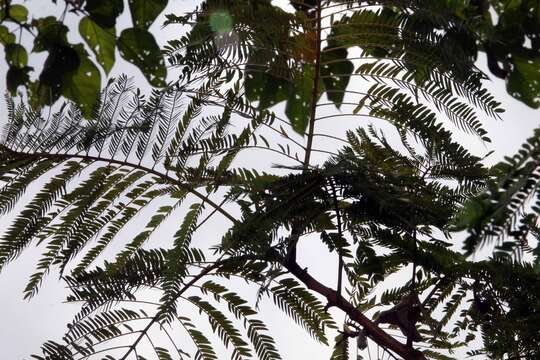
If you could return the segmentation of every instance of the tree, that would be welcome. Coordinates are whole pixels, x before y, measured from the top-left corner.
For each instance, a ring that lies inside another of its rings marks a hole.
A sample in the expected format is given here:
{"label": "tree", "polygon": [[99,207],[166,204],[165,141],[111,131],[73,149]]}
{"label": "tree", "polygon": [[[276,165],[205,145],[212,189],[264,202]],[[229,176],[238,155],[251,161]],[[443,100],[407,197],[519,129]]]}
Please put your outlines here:
{"label": "tree", "polygon": [[[15,95],[21,86],[26,90],[33,107],[54,104],[61,96],[78,103],[86,116],[90,116],[99,93],[101,82],[100,68],[108,75],[115,63],[117,50],[122,58],[138,67],[152,86],[164,87],[167,71],[155,39],[149,28],[168,4],[168,0],[128,0],[127,5],[121,0],[108,1],[94,0],[63,0],[64,6],[57,16],[37,17],[42,14],[30,14],[25,4],[10,0],[4,0],[0,5],[0,42],[5,48],[5,59],[9,67],[5,82],[11,94]],[[409,25],[415,33],[426,35],[444,27],[448,15],[467,25],[467,29],[455,27],[446,32],[439,45],[448,53],[458,52],[458,57],[469,66],[475,61],[479,52],[485,52],[490,71],[495,76],[507,80],[508,93],[529,106],[536,108],[540,105],[537,99],[540,93],[537,70],[540,59],[539,30],[540,9],[536,1],[480,0],[468,1],[455,0],[442,3],[430,4],[424,1],[415,2],[416,8],[411,16],[418,18]],[[29,34],[33,39],[32,53],[47,53],[47,59],[37,78],[31,79],[34,69],[28,65],[29,52],[22,41],[23,34]],[[63,21],[71,16],[78,19],[78,32],[87,46],[71,43],[68,37],[74,30],[64,25]],[[132,25],[117,35],[117,19],[125,13],[129,13]],[[305,10],[312,6],[311,1],[292,1],[297,10]],[[393,11],[399,12],[406,7],[394,7]]]}
{"label": "tree", "polygon": [[[258,299],[267,296],[315,339],[326,344],[329,331],[337,334],[333,359],[347,359],[349,339],[354,338],[361,349],[372,342],[394,357],[407,359],[446,358],[481,334],[483,345],[469,352],[497,358],[534,358],[538,356],[538,251],[527,245],[525,227],[515,241],[506,239],[517,215],[514,199],[536,191],[536,136],[516,161],[490,169],[455,140],[448,122],[489,142],[477,112],[496,118],[502,111],[498,102],[481,86],[484,75],[475,68],[476,44],[483,44],[489,61],[507,59],[506,68],[521,72],[512,48],[503,53],[485,47],[488,28],[474,14],[487,14],[483,3],[396,1],[291,1],[296,12],[287,12],[265,0],[209,0],[187,15],[167,15],[167,26],[190,25],[186,36],[170,41],[164,52],[170,65],[180,68],[180,79],[145,96],[124,76],[108,83],[88,111],[88,101],[63,103],[45,122],[41,111],[8,98],[9,120],[0,149],[1,212],[10,212],[32,183],[42,188],[28,201],[0,240],[0,269],[16,258],[29,246],[41,243],[46,249],[24,292],[28,299],[36,294],[45,275],[55,268],[72,291],[68,300],[84,304],[62,340],[44,343],[40,359],[68,359],[95,354],[123,359],[154,355],[161,359],[188,357],[167,329],[179,324],[196,348],[195,358],[218,359],[210,334],[201,332],[184,312],[187,303],[205,315],[216,336],[231,350],[233,358],[279,359],[280,354],[255,308],[229,288],[231,278],[241,278],[258,289]],[[335,285],[324,284],[299,263],[298,245],[309,240],[323,243],[338,260]],[[345,116],[378,119],[390,124],[398,136],[389,137],[371,125],[349,129],[343,138],[316,131],[323,119]],[[498,229],[505,242],[488,259],[474,262],[468,258],[484,240],[490,240]],[[243,155],[259,151],[277,154],[277,168],[242,166]],[[125,228],[138,231],[112,259],[103,260],[109,245],[125,236]],[[165,224],[173,223],[176,230],[169,244],[152,243],[152,235]],[[228,221],[228,228],[220,235],[204,231],[204,224],[217,215]],[[150,314],[141,289],[159,289],[161,296]],[[470,230],[463,252],[452,247],[457,231]],[[211,235],[211,246],[200,250],[192,240],[197,233]],[[327,311],[336,307],[345,318],[343,329]],[[152,336],[159,328],[170,344],[158,345]],[[317,138],[332,139],[335,143],[322,149],[315,147]],[[515,257],[525,251],[535,256],[533,262]],[[390,274],[405,279],[398,285],[387,282]],[[531,216],[524,216],[529,230],[537,231]],[[8,2],[5,13],[11,19],[13,6]],[[141,353],[148,343],[155,355]],[[317,153],[327,156],[322,162],[313,161]],[[330,105],[339,110],[328,114],[323,109]],[[285,102],[284,115],[274,106]],[[355,88],[352,79],[360,79],[362,86]],[[67,2],[81,10],[84,3]]]}

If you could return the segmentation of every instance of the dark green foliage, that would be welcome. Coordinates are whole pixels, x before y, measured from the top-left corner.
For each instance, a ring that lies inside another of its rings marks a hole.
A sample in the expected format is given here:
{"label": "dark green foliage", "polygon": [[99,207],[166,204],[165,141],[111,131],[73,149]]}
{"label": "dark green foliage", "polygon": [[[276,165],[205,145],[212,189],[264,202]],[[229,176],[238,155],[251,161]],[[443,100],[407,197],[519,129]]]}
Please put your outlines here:
{"label": "dark green foliage", "polygon": [[[466,249],[470,254],[486,242],[496,240],[500,250],[506,253],[529,251],[533,250],[528,245],[528,234],[537,235],[536,219],[540,210],[538,202],[538,183],[540,179],[538,173],[538,162],[540,145],[539,130],[535,130],[534,136],[528,139],[517,153],[494,166],[491,172],[492,177],[487,183],[486,191],[469,200],[455,221],[455,230],[462,230],[467,229],[470,234],[466,242]],[[536,250],[535,257],[539,254]],[[534,203],[528,203],[534,199]]]}
{"label": "dark green foliage", "polygon": [[[498,119],[501,105],[481,86],[484,75],[473,66],[479,44],[483,43],[466,14],[474,4],[422,2],[293,1],[295,13],[287,13],[266,0],[246,1],[208,0],[187,16],[167,15],[167,24],[190,25],[184,37],[169,42],[165,52],[169,64],[182,70],[179,80],[146,96],[124,76],[109,81],[101,93],[81,75],[98,71],[81,45],[67,43],[68,29],[54,18],[38,19],[35,50],[49,53],[39,84],[25,84],[39,94],[46,85],[53,96],[36,104],[51,103],[62,95],[70,100],[44,119],[42,112],[7,99],[8,117],[0,147],[0,212],[15,215],[0,239],[0,270],[31,246],[42,246],[43,252],[23,296],[34,297],[47,273],[57,271],[70,290],[69,301],[83,304],[61,342],[45,342],[40,359],[76,359],[94,354],[112,359],[119,348],[121,358],[154,356],[159,359],[188,358],[187,351],[178,347],[178,332],[192,341],[195,359],[222,359],[214,344],[220,340],[233,359],[281,359],[276,345],[254,307],[230,288],[239,277],[274,304],[320,343],[328,345],[329,334],[336,338],[332,359],[348,359],[348,346],[361,333],[369,344],[406,358],[447,359],[482,334],[481,348],[466,350],[496,358],[538,356],[538,263],[540,247],[527,244],[528,234],[538,235],[536,203],[528,209],[526,199],[537,194],[538,135],[530,139],[517,156],[489,170],[456,140],[462,130],[489,142],[477,111]],[[128,1],[134,27],[122,31],[116,39],[115,22],[124,9],[121,2],[87,1],[80,31],[106,73],[114,63],[114,48],[140,68],[153,86],[165,86],[166,68],[149,27],[167,1]],[[410,348],[393,328],[372,329],[381,313],[413,291],[420,296],[422,312],[417,325],[421,340]],[[336,284],[322,284],[298,263],[297,244],[308,240],[320,242],[341,266]],[[343,139],[315,132],[316,122],[343,116],[369,118],[390,124],[388,136],[365,122],[350,127]],[[0,25],[0,40],[7,50],[12,90],[27,80],[27,58],[7,29]],[[500,250],[480,262],[467,258],[478,246],[495,238],[501,239]],[[341,332],[327,309],[331,306],[344,313],[354,332]],[[322,135],[340,142],[335,147],[315,148],[313,139]],[[270,160],[255,154],[255,166],[242,166],[245,155],[257,152],[277,155]],[[341,113],[321,116],[323,94]],[[463,253],[451,231],[470,231]],[[204,227],[216,215],[227,220],[223,229]],[[22,8],[11,6],[16,21],[26,21]],[[206,319],[214,334],[203,333],[196,324]],[[283,102],[286,119],[275,115],[273,106]],[[533,262],[508,255],[522,252],[535,258]],[[325,161],[314,162],[310,157],[315,152],[326,154]],[[186,316],[188,305],[198,310],[200,318]],[[354,80],[360,80],[366,88],[350,90]],[[157,301],[146,300],[146,294],[155,292]],[[321,18],[329,19],[323,32]]]}
{"label": "dark green foliage", "polygon": [[165,85],[166,70],[160,50],[153,36],[148,31],[138,28],[132,28],[122,31],[117,41],[118,50],[123,58],[131,62],[142,70],[149,83],[154,86],[161,87]]}
{"label": "dark green foliage", "polygon": [[84,40],[96,57],[96,59],[106,73],[109,73],[115,61],[115,39],[116,37],[114,28],[103,28],[97,24],[89,17],[83,17],[79,23],[79,31]]}
{"label": "dark green foliage", "polygon": [[119,0],[114,0],[105,2],[98,0],[87,0],[85,4],[85,9],[89,14],[91,19],[96,23],[103,28],[110,28],[116,26],[116,18],[123,12],[124,8],[123,1]]}
{"label": "dark green foliage", "polygon": [[[125,8],[123,0],[106,0],[66,1],[66,7],[63,14],[41,18],[36,14],[29,14],[25,4],[13,4],[14,1],[6,0],[0,6],[0,42],[4,47],[9,68],[6,79],[7,87],[12,95],[16,95],[20,86],[24,87],[33,106],[39,107],[56,103],[61,96],[71,100],[80,106],[85,117],[90,118],[102,85],[101,76],[96,63],[108,74],[115,63],[115,49],[119,50],[123,58],[138,67],[148,80],[151,85],[161,87],[165,85],[166,71],[160,51],[152,34],[146,31],[168,4],[168,0],[156,1],[129,1],[129,8]],[[47,56],[43,66],[36,69],[39,73],[36,81],[32,75],[34,69],[27,66],[28,51],[21,45],[23,30],[35,37],[32,53],[47,52]],[[95,56],[95,60],[91,58],[82,45],[69,43],[67,34],[72,30],[64,25],[63,20],[66,15],[76,17],[81,16],[78,29],[81,36]],[[116,20],[127,9],[131,13],[133,27],[127,29],[120,36],[116,35]],[[132,39],[136,32],[139,42]]]}
{"label": "dark green foliage", "polygon": [[[540,7],[535,0],[515,1],[508,0],[494,1],[482,0],[464,1],[425,1],[409,2],[417,7],[406,22],[405,30],[428,38],[438,30],[444,32],[440,39],[438,50],[446,56],[456,60],[447,63],[457,74],[468,74],[467,68],[473,64],[479,52],[484,52],[487,58],[487,67],[494,76],[507,80],[507,90],[510,95],[531,107],[536,108],[540,105],[538,98],[540,89],[537,84],[539,80],[538,64],[540,53],[540,45],[538,38],[540,31]],[[391,0],[386,10],[393,16],[405,14],[402,7],[393,5]]]}
{"label": "dark green foliage", "polygon": [[154,21],[156,18],[165,8],[167,6],[168,0],[128,0],[131,15],[134,26],[143,28],[147,29]]}
{"label": "dark green foliage", "polygon": [[324,344],[328,344],[325,334],[325,328],[335,328],[336,326],[329,314],[324,309],[324,305],[315,297],[301,286],[293,279],[288,278],[279,281],[279,284],[270,289],[274,301],[279,308],[293,318],[296,322],[304,327],[316,339]]}
{"label": "dark green foliage", "polygon": [[349,343],[349,339],[346,335],[340,334],[335,338],[335,343],[334,350],[332,354],[330,359],[333,360],[345,360],[349,359],[349,349],[348,351]]}

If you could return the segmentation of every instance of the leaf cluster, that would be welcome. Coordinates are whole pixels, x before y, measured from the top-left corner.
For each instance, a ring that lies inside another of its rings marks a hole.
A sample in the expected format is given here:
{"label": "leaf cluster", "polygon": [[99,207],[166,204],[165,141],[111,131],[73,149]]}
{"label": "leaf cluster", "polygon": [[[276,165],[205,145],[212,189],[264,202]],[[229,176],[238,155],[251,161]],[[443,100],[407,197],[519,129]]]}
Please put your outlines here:
{"label": "leaf cluster", "polygon": [[[102,86],[101,75],[97,65],[108,75],[114,65],[117,49],[123,59],[138,67],[150,84],[156,87],[164,87],[167,73],[159,46],[149,28],[158,16],[167,6],[168,0],[130,0],[126,10],[123,0],[106,1],[96,0],[74,1],[64,1],[65,6],[60,16],[37,17],[38,14],[31,14],[26,5],[7,0],[0,5],[0,44],[4,47],[8,69],[6,76],[7,89],[14,96],[20,86],[25,87],[30,103],[35,107],[55,104],[60,97],[66,98],[78,104],[86,117],[90,117]],[[71,43],[68,39],[71,30],[64,23],[67,16],[79,19],[78,30],[86,45]],[[28,65],[29,53],[44,53],[48,54],[36,79],[32,77],[34,69]],[[117,36],[116,21],[123,13],[130,13],[132,26],[123,30]],[[27,50],[23,44],[22,37],[23,31],[33,37],[33,47]],[[92,51],[92,57],[87,50]]]}
{"label": "leaf cluster", "polygon": [[[121,358],[148,356],[145,348],[161,359],[177,358],[218,359],[215,342],[222,342],[232,359],[277,359],[281,358],[265,324],[256,318],[258,310],[232,290],[234,279],[242,279],[257,292],[257,302],[266,297],[322,345],[337,327],[327,308],[334,306],[374,345],[407,358],[446,359],[480,333],[484,344],[476,351],[495,357],[536,355],[536,267],[498,253],[477,263],[466,257],[486,236],[509,235],[526,197],[536,193],[538,138],[531,139],[518,156],[490,170],[455,139],[455,131],[465,131],[488,143],[479,113],[498,118],[501,106],[481,85],[482,74],[473,66],[472,54],[448,51],[451,36],[469,31],[467,23],[452,13],[415,2],[293,1],[296,12],[288,13],[266,1],[208,1],[186,16],[167,16],[169,24],[189,25],[189,31],[164,49],[170,64],[179,68],[183,76],[173,84],[144,96],[124,75],[107,83],[90,110],[69,101],[45,119],[41,111],[7,98],[9,120],[3,130],[0,148],[0,214],[13,213],[14,219],[0,238],[0,270],[33,245],[44,249],[25,290],[25,298],[34,297],[47,273],[57,271],[70,289],[69,300],[83,305],[61,342],[44,343],[40,359],[70,359],[95,355]],[[419,325],[422,341],[414,350],[402,343],[394,328],[377,328],[377,315],[412,291],[421,296],[423,309]],[[319,242],[339,264],[336,288],[321,284],[298,264],[298,244],[307,241]],[[343,138],[314,132],[319,122],[344,116],[387,123],[395,136],[391,138],[373,126],[352,126]],[[55,23],[63,38],[40,32],[38,45],[45,49],[68,53],[63,25]],[[121,10],[88,2],[94,23],[109,27]],[[135,32],[148,27],[154,18],[131,7],[136,28],[129,30],[131,39],[145,39]],[[242,156],[256,151],[276,155],[273,169],[263,160],[245,167]],[[338,334],[333,358],[347,358],[348,335]],[[470,229],[465,252],[457,251],[452,231]],[[223,232],[209,231],[205,224],[218,215],[227,222]],[[316,148],[312,139],[321,136],[340,142],[334,148]],[[194,350],[179,348],[176,328],[190,340]],[[325,97],[341,112],[320,116]],[[309,156],[317,151],[328,156],[316,165]],[[214,337],[195,325],[205,318]],[[365,89],[350,89],[353,78],[366,83]],[[123,53],[146,66],[138,51]],[[421,27],[428,13],[438,25]],[[280,118],[274,105],[282,103],[287,118]],[[322,13],[330,20],[323,33]],[[527,215],[530,233],[538,232]],[[166,337],[153,336],[159,329]]]}

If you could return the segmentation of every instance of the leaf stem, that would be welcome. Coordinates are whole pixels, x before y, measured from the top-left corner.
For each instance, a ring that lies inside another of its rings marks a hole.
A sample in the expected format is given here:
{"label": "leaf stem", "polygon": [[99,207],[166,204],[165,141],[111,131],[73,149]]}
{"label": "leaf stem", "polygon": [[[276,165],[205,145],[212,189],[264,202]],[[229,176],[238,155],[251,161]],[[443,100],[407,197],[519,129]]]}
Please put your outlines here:
{"label": "leaf stem", "polygon": [[[336,190],[334,182],[332,178],[330,178],[329,181],[332,192],[332,194],[334,205],[334,210],[336,214],[337,222],[337,227],[339,238],[343,238],[342,226],[341,215],[338,202]],[[339,258],[338,263],[337,286],[337,293],[339,297],[341,295],[342,281],[343,265],[344,267],[343,256],[342,251],[338,250],[338,254]]]}
{"label": "leaf stem", "polygon": [[314,130],[317,106],[316,107],[319,93],[320,72],[321,60],[321,15],[322,11],[321,6],[321,0],[318,0],[315,10],[316,22],[316,43],[315,66],[315,73],[313,83],[312,99],[311,104],[308,134],[305,156],[303,164],[304,171],[308,169],[310,165],[310,159],[312,150]]}
{"label": "leaf stem", "polygon": [[135,164],[125,161],[88,155],[89,154],[53,154],[44,152],[32,153],[19,152],[12,150],[4,145],[0,145],[0,151],[7,151],[16,156],[41,158],[66,160],[69,159],[76,159],[106,162],[109,164],[113,164],[130,167],[144,171],[148,173],[159,177],[182,188],[203,200],[223,215],[232,222],[236,224],[239,221],[221,206],[211,200],[208,196],[203,194],[190,185],[187,184],[166,174],[164,174],[154,169],[146,167],[140,164]]}
{"label": "leaf stem", "polygon": [[[223,265],[227,262],[233,260],[237,260],[242,257],[237,258],[231,258],[217,261],[201,270],[201,272],[195,276],[187,283],[184,286],[175,296],[176,299],[180,298],[182,294],[186,291],[198,281],[203,277],[209,274],[210,272]],[[146,327],[142,330],[140,335],[129,348],[121,359],[122,360],[126,360],[130,353],[134,351],[138,344],[144,337],[148,332],[153,325],[157,322],[162,314],[161,310],[155,315]]]}

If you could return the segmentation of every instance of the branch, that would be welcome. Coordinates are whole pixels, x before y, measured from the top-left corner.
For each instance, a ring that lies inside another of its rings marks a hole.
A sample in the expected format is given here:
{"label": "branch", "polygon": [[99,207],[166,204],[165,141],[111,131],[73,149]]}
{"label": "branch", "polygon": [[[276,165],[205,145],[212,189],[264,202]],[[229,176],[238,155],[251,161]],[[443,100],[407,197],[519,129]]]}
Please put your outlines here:
{"label": "branch", "polygon": [[316,21],[316,32],[317,44],[315,62],[315,73],[312,96],[310,117],[309,122],[308,136],[304,161],[304,170],[308,170],[310,163],[310,159],[313,142],[313,136],[316,117],[317,103],[319,92],[321,57],[321,15],[322,11],[321,6],[321,0],[318,0],[315,11]]}
{"label": "branch", "polygon": [[137,164],[130,163],[126,161],[119,160],[97,156],[93,156],[86,154],[54,154],[42,152],[36,153],[28,153],[15,151],[0,143],[0,151],[5,151],[17,157],[30,158],[44,158],[62,161],[72,159],[77,159],[104,162],[141,170],[165,180],[170,183],[174,184],[198,197],[203,200],[223,215],[233,223],[237,224],[238,220],[207,196],[203,194],[190,185],[187,184],[166,174],[164,174],[154,169]]}
{"label": "branch", "polygon": [[[340,238],[343,238],[341,218],[337,196],[334,182],[332,177],[329,181],[332,193],[334,205],[334,209],[336,214],[337,220],[337,228]],[[338,263],[338,267],[337,290],[337,294],[340,295],[341,293],[343,268],[344,264],[343,259],[343,255],[341,251],[338,251],[339,260]]]}
{"label": "branch", "polygon": [[[193,277],[189,282],[185,284],[183,288],[176,293],[175,299],[180,298],[182,294],[194,285],[198,281],[203,277],[207,275],[212,271],[222,266],[226,263],[230,261],[249,260],[254,258],[247,255],[234,258],[235,257],[217,261],[203,269],[200,273]],[[126,360],[130,353],[135,350],[138,344],[144,337],[148,332],[153,325],[158,321],[162,314],[161,310],[155,315],[146,327],[142,330],[140,335],[130,347],[121,359],[122,360]]]}
{"label": "branch", "polygon": [[423,353],[417,350],[399,342],[380,328],[336,291],[327,287],[311,276],[306,270],[301,268],[297,263],[289,260],[282,263],[285,268],[298,279],[307,286],[307,288],[316,292],[323,296],[327,299],[329,307],[334,306],[345,312],[350,318],[358,323],[364,328],[366,335],[379,345],[394,352],[406,360],[425,360]]}

